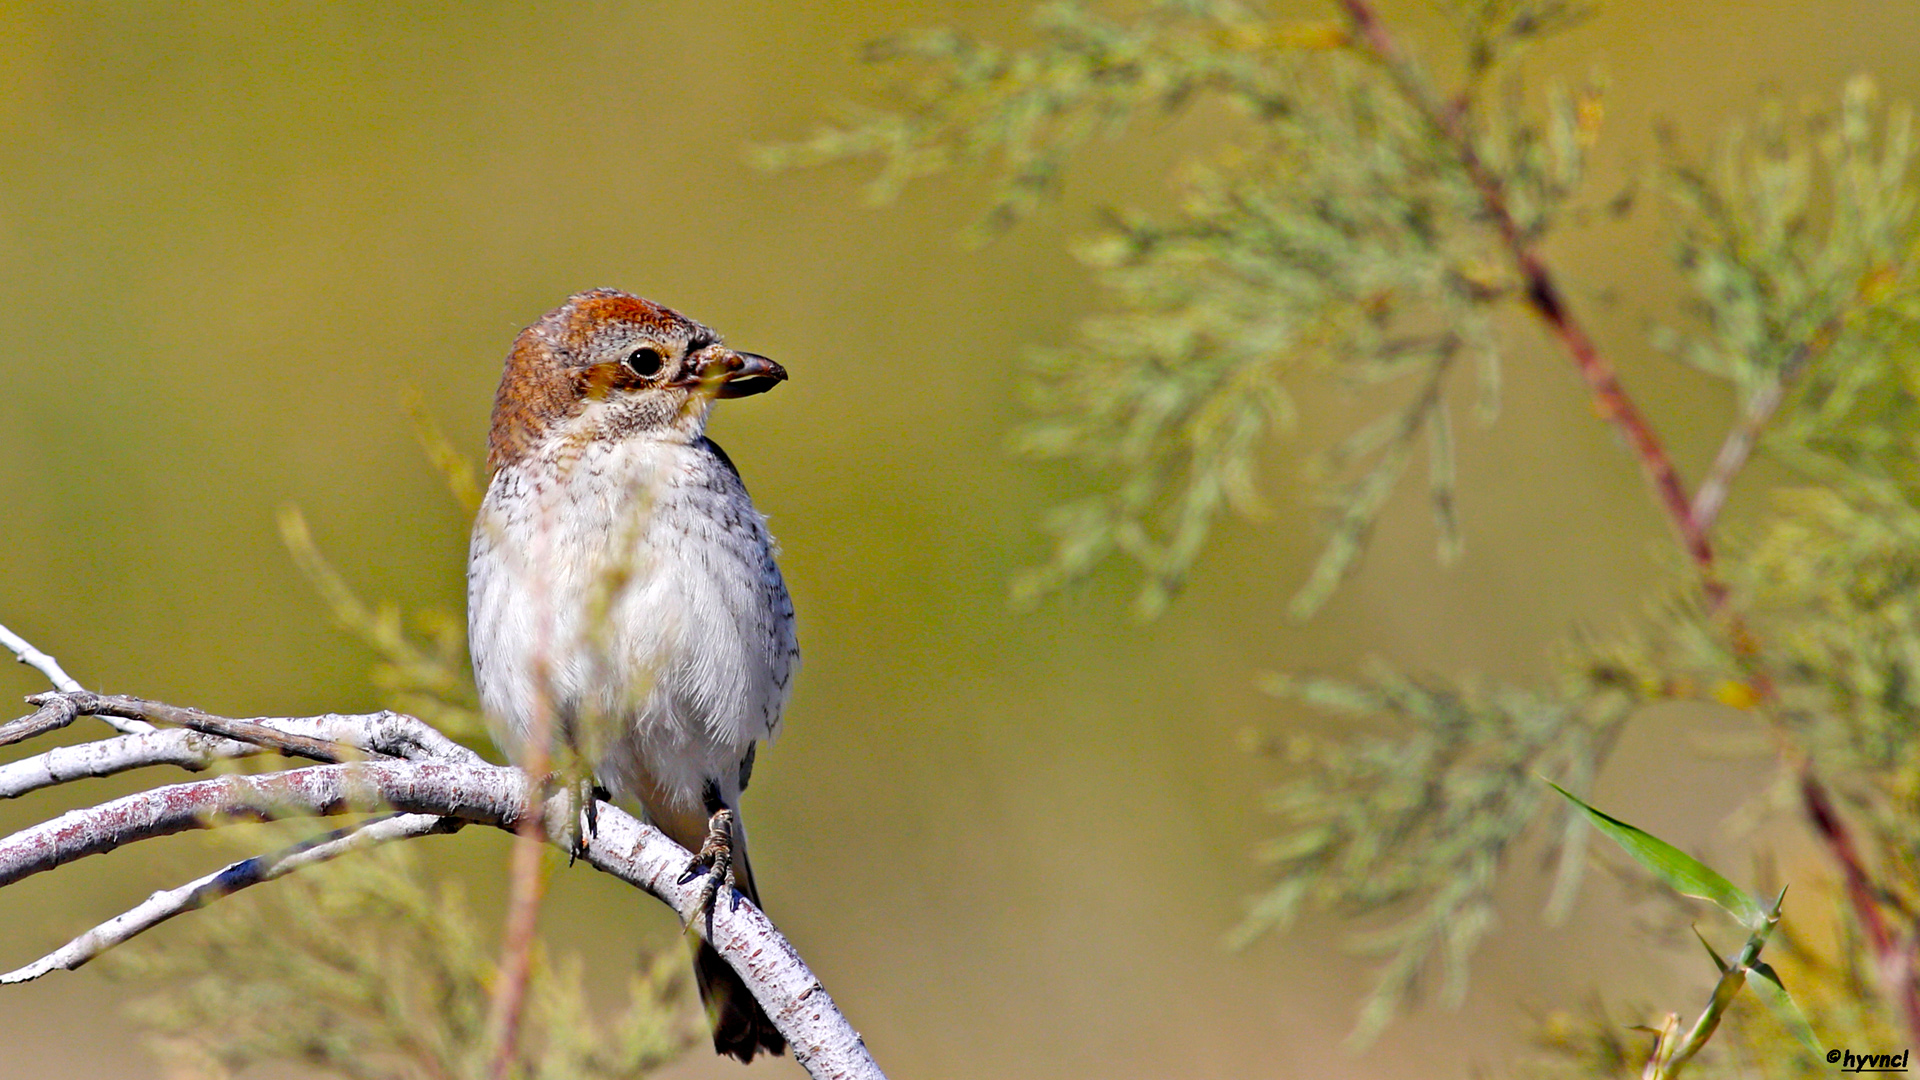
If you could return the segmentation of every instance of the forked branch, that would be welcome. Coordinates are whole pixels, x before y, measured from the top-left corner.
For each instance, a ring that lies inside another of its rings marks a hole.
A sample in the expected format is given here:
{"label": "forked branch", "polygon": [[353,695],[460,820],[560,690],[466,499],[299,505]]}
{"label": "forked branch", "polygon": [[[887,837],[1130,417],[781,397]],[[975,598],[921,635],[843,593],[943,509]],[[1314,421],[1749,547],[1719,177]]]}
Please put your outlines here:
{"label": "forked branch", "polygon": [[[519,769],[493,765],[412,717],[392,713],[236,720],[155,702],[91,694],[71,684],[40,699],[40,707],[73,712],[66,722],[104,710],[127,734],[0,765],[0,797],[16,796],[72,780],[152,765],[203,769],[221,760],[274,753],[324,762],[270,773],[226,776],[166,785],[73,811],[0,839],[0,886],[141,840],[236,822],[361,814],[361,820],[291,848],[249,859],[155,896],[34,962],[0,977],[0,982],[19,982],[80,965],[162,922],[251,887],[368,845],[415,838],[478,823],[513,832],[530,822],[546,837],[578,836],[584,861],[657,897],[690,922],[700,904],[702,880],[680,881],[690,855],[658,831],[608,804],[598,804],[592,834],[579,837],[577,795],[565,790],[548,796]],[[796,1059],[814,1078],[885,1080],[860,1039],[799,955],[756,907],[746,902],[713,904],[711,943],[735,968],[791,1045]],[[25,659],[32,647],[0,626],[0,641]],[[67,678],[49,656],[32,651],[50,678]]]}
{"label": "forked branch", "polygon": [[[1400,46],[1369,0],[1339,0],[1353,27],[1355,40],[1373,55],[1406,98],[1438,132],[1461,167],[1523,283],[1527,306],[1548,326],[1584,378],[1596,412],[1619,430],[1633,451],[1654,495],[1693,565],[1709,611],[1718,617],[1729,648],[1762,706],[1775,702],[1776,689],[1757,642],[1731,598],[1717,566],[1710,533],[1733,483],[1784,400],[1786,392],[1812,359],[1829,347],[1840,328],[1839,317],[1821,326],[1796,350],[1770,383],[1761,386],[1727,435],[1697,494],[1691,497],[1664,445],[1620,382],[1616,370],[1571,311],[1562,290],[1532,238],[1523,231],[1512,212],[1505,181],[1487,164],[1476,143],[1466,97],[1445,102]],[[1803,811],[1849,880],[1848,894],[1856,918],[1874,941],[1887,993],[1899,1004],[1913,1036],[1920,1039],[1920,981],[1913,974],[1914,942],[1885,935],[1877,888],[1868,880],[1820,778],[1802,762],[1799,766]]]}
{"label": "forked branch", "polygon": [[245,859],[174,889],[156,892],[144,902],[86,932],[41,959],[0,976],[0,984],[28,982],[56,970],[74,970],[111,949],[176,916],[197,909],[242,890],[374,844],[456,830],[465,823],[457,819],[415,814],[389,814],[358,825],[343,828],[275,853]]}
{"label": "forked branch", "polygon": [[1514,217],[1505,184],[1482,157],[1473,137],[1465,105],[1445,103],[1417,70],[1367,0],[1341,0],[1360,40],[1376,56],[1395,83],[1446,141],[1464,171],[1522,281],[1527,304],[1556,337],[1577,368],[1601,417],[1615,426],[1631,448],[1655,497],[1699,575],[1713,608],[1723,607],[1727,592],[1720,582],[1706,525],[1697,518],[1683,481],[1660,439],[1619,380],[1617,371],[1570,309],[1562,289],[1533,242]]}

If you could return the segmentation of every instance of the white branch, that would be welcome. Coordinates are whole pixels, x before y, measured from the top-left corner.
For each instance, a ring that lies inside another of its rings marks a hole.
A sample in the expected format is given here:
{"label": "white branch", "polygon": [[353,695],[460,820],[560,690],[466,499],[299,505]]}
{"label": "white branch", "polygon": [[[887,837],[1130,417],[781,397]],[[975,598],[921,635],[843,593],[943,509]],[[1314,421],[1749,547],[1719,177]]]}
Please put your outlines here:
{"label": "white branch", "polygon": [[35,756],[0,765],[0,798],[15,798],[39,789],[81,779],[102,777],[148,766],[171,765],[194,771],[204,770],[215,762],[267,753],[264,748],[238,741],[214,738],[194,731],[175,729],[119,737],[52,749]]}
{"label": "white branch", "polygon": [[[93,715],[119,726],[129,734],[150,734],[178,726],[216,738],[204,745],[218,756],[235,757],[271,750],[332,761],[340,760],[339,749],[344,746],[370,754],[414,760],[432,759],[479,762],[484,758],[415,717],[386,710],[369,714],[231,719],[173,705],[125,696],[96,694],[77,685],[53,660],[0,624],[0,640],[25,661],[41,666],[61,688],[55,692],[30,696],[29,701],[41,707],[37,714],[0,726],[0,746],[62,727],[79,715]],[[18,729],[24,733],[12,738],[3,733]],[[50,714],[64,714],[64,719],[42,719]],[[173,763],[171,758],[154,763]]]}
{"label": "white branch", "polygon": [[156,892],[140,905],[93,928],[34,963],[0,975],[0,985],[27,982],[56,970],[75,970],[101,954],[178,915],[195,910],[250,887],[378,843],[409,839],[458,827],[445,818],[428,815],[392,814],[330,833],[279,852],[245,859],[174,889]]}
{"label": "white branch", "polygon": [[[741,899],[736,908],[724,894],[712,907],[712,944],[732,965],[790,1045],[795,1058],[816,1080],[885,1080],[866,1047],[794,947],[756,906]],[[592,866],[646,890],[671,905],[686,923],[696,916],[702,880],[680,881],[690,854],[652,827],[603,803],[597,829],[583,856]],[[550,836],[554,816],[549,810]]]}
{"label": "white branch", "polygon": [[[520,770],[473,762],[386,760],[310,767],[260,775],[224,777],[166,786],[75,811],[0,840],[0,885],[144,839],[228,823],[382,808],[409,814],[453,818],[513,830],[534,807],[530,782]],[[792,1046],[796,1058],[816,1079],[885,1080],[857,1035],[797,953],[757,908],[743,901],[737,907],[723,900],[714,907],[712,943],[738,972]],[[601,804],[583,855],[590,864],[664,900],[687,922],[696,915],[702,881],[679,881],[690,855],[662,834],[610,805]],[[569,795],[561,792],[537,807],[547,836],[566,836],[578,813]]]}
{"label": "white branch", "polygon": [[[19,661],[33,667],[46,677],[62,693],[84,692],[84,688],[63,669],[53,657],[41,651],[3,625],[0,625],[0,643],[13,653]],[[134,734],[153,730],[152,725],[136,720],[108,717],[101,717],[105,722],[123,733]]]}
{"label": "white branch", "polygon": [[[39,789],[81,779],[102,777],[144,767],[166,764],[198,772],[218,762],[274,752],[268,747],[177,727],[56,748],[35,756],[0,765],[0,798],[15,798]],[[480,756],[411,716],[385,711],[361,715],[330,714],[312,717],[259,717],[248,722],[289,735],[318,739],[385,756],[479,763]]]}
{"label": "white branch", "polygon": [[79,691],[84,688],[62,669],[53,657],[39,650],[3,625],[0,625],[0,644],[13,652],[19,661],[33,667],[40,672],[59,690],[69,692]]}
{"label": "white branch", "polygon": [[[161,922],[237,891],[371,843],[406,839],[472,822],[514,831],[531,812],[548,838],[575,836],[579,809],[565,790],[536,803],[535,786],[521,770],[494,765],[415,718],[395,713],[235,720],[142,699],[93,695],[65,673],[53,659],[0,625],[0,643],[52,680],[58,692],[37,697],[43,711],[6,727],[14,738],[27,738],[85,715],[99,715],[127,735],[58,749],[0,767],[0,797],[12,797],[63,782],[164,763],[199,770],[219,760],[275,752],[333,762],[369,754],[373,759],[168,785],[74,811],[0,839],[0,885],[148,838],[242,821],[386,811],[385,816],[278,853],[248,859],[178,888],[161,892],[32,964],[0,977],[0,983],[25,981],[57,969],[72,969]],[[710,913],[711,942],[736,970],[792,1047],[796,1059],[817,1080],[886,1080],[860,1039],[791,945],[753,904],[722,897]],[[654,894],[689,923],[703,910],[703,879],[680,880],[692,856],[661,832],[602,802],[581,854],[590,865]]]}
{"label": "white branch", "polygon": [[[0,747],[31,739],[69,725],[80,715],[71,697],[56,692],[50,700],[41,705],[35,713],[0,726]],[[28,698],[30,703],[36,702],[38,698]]]}
{"label": "white branch", "polygon": [[456,817],[509,827],[527,812],[525,782],[517,770],[495,766],[381,761],[312,767],[257,775],[234,775],[161,787],[73,811],[0,840],[0,887],[87,856],[101,853],[141,840],[232,823],[388,809]]}

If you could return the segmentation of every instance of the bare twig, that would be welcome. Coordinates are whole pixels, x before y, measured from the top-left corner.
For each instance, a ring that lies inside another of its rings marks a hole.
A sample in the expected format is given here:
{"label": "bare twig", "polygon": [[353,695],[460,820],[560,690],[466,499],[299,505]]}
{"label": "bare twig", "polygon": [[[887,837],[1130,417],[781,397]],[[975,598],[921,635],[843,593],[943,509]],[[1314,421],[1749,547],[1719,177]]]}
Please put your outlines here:
{"label": "bare twig", "polygon": [[174,889],[156,892],[143,903],[91,929],[41,959],[0,976],[0,985],[30,981],[56,970],[74,970],[111,949],[180,914],[196,910],[245,889],[372,845],[454,830],[465,824],[455,819],[415,814],[389,814],[360,824],[336,830],[276,853],[245,859]]}
{"label": "bare twig", "polygon": [[99,695],[82,689],[35,695],[28,702],[44,707],[64,701],[77,714],[140,720],[175,726],[258,745],[287,755],[328,763],[335,763],[364,756],[360,748],[313,736],[280,731],[259,722],[220,717],[194,709],[118,695]]}
{"label": "bare twig", "polygon": [[31,739],[68,726],[81,715],[72,701],[63,695],[53,695],[52,699],[40,704],[36,712],[28,716],[0,726],[0,746],[10,745]]}
{"label": "bare twig", "polygon": [[1811,338],[1799,344],[1774,376],[1757,388],[1749,398],[1740,419],[1726,436],[1707,475],[1703,479],[1692,502],[1692,515],[1703,530],[1711,529],[1730,491],[1733,481],[1746,465],[1764,430],[1774,417],[1788,390],[1810,362],[1830,345],[1841,328],[1845,316],[1835,316],[1817,330]]}
{"label": "bare twig", "polygon": [[[4,625],[0,625],[0,643],[13,653],[19,661],[34,668],[46,677],[57,690],[64,692],[84,692],[84,688],[63,669],[53,657],[39,650]],[[136,720],[102,716],[103,720],[122,733],[133,734],[152,730],[152,725]]]}
{"label": "bare twig", "polygon": [[[200,772],[216,762],[274,752],[274,748],[261,744],[217,737],[194,730],[171,728],[53,749],[36,756],[0,765],[0,798],[14,798],[42,788],[84,778],[106,776],[148,766],[169,765]],[[414,717],[385,711],[360,715],[329,714],[312,717],[263,717],[244,722],[287,735],[304,736],[378,755],[419,760],[481,762],[480,755],[440,734]]]}
{"label": "bare twig", "polygon": [[[234,775],[161,787],[73,811],[0,840],[0,887],[86,856],[103,853],[140,840],[240,822],[385,809],[433,813],[434,797],[449,798],[447,771],[397,777],[383,770],[393,768],[385,763],[318,766],[261,775]],[[477,771],[494,767],[396,763],[412,770],[453,770],[471,784],[487,780],[497,787],[511,781]],[[479,796],[489,809],[498,806],[501,796],[491,790]],[[512,814],[516,821],[525,811],[523,806]]]}
{"label": "bare twig", "polygon": [[176,729],[121,736],[77,745],[54,748],[39,755],[0,765],[0,798],[15,798],[43,788],[80,779],[102,777],[149,766],[170,765],[198,772],[219,761],[258,755],[269,751],[255,745],[210,737],[194,731]]}
{"label": "bare twig", "polygon": [[1708,529],[1716,519],[1730,491],[1733,480],[1745,466],[1763,431],[1784,398],[1786,386],[1784,378],[1774,378],[1762,384],[1749,398],[1741,420],[1728,432],[1708,472],[1697,491],[1692,504],[1693,517]]}
{"label": "bare twig", "polygon": [[77,691],[83,689],[79,683],[63,670],[53,657],[39,650],[3,625],[0,625],[0,643],[15,655],[19,662],[29,665],[40,672],[58,689],[64,691]]}

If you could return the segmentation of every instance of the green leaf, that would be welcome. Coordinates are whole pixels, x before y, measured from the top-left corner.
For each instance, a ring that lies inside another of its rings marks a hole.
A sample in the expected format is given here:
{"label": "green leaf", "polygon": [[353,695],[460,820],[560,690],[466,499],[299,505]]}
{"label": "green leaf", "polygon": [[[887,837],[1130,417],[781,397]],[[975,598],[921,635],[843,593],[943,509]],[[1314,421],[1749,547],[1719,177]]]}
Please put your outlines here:
{"label": "green leaf", "polygon": [[1582,810],[1595,826],[1666,884],[1681,894],[1710,901],[1727,911],[1749,929],[1758,928],[1768,920],[1759,903],[1709,867],[1662,840],[1596,809],[1551,781],[1546,782]]}
{"label": "green leaf", "polygon": [[1729,967],[1726,963],[1700,933],[1697,927],[1692,927],[1693,931],[1711,959],[1720,975],[1724,976],[1730,971]]}
{"label": "green leaf", "polygon": [[1756,961],[1750,965],[1751,972],[1760,978],[1749,980],[1749,984],[1793,1036],[1817,1059],[1823,1057],[1824,1051],[1804,1014],[1788,993],[1775,971],[1767,963]]}

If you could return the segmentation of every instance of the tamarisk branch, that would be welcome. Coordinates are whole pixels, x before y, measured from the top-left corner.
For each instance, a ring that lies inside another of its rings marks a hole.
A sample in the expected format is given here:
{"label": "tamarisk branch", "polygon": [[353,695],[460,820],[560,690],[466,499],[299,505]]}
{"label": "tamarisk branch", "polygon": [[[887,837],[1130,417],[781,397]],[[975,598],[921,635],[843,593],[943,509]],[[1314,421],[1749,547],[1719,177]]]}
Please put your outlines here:
{"label": "tamarisk branch", "polygon": [[666,902],[684,921],[710,920],[712,945],[732,964],[792,1047],[795,1058],[817,1080],[885,1080],[860,1038],[791,944],[751,902],[720,902],[702,912],[702,879],[680,880],[692,856],[657,830],[607,802],[596,805],[594,829],[582,836],[578,798],[571,790],[548,793],[517,768],[494,765],[415,718],[396,713],[231,719],[164,703],[89,693],[48,657],[0,625],[0,643],[61,687],[29,699],[36,713],[0,727],[0,745],[33,737],[93,715],[122,733],[0,765],[0,797],[16,797],[71,781],[163,764],[200,772],[221,761],[272,754],[315,762],[275,772],[223,776],[171,784],[72,811],[0,839],[0,886],[145,839],[242,822],[353,814],[358,820],[291,848],[250,858],[153,897],[33,962],[0,976],[0,983],[25,982],[55,970],[71,970],[164,921],[251,887],[373,844],[403,841],[479,824],[513,832],[532,821],[546,838],[575,838],[581,860]]}

